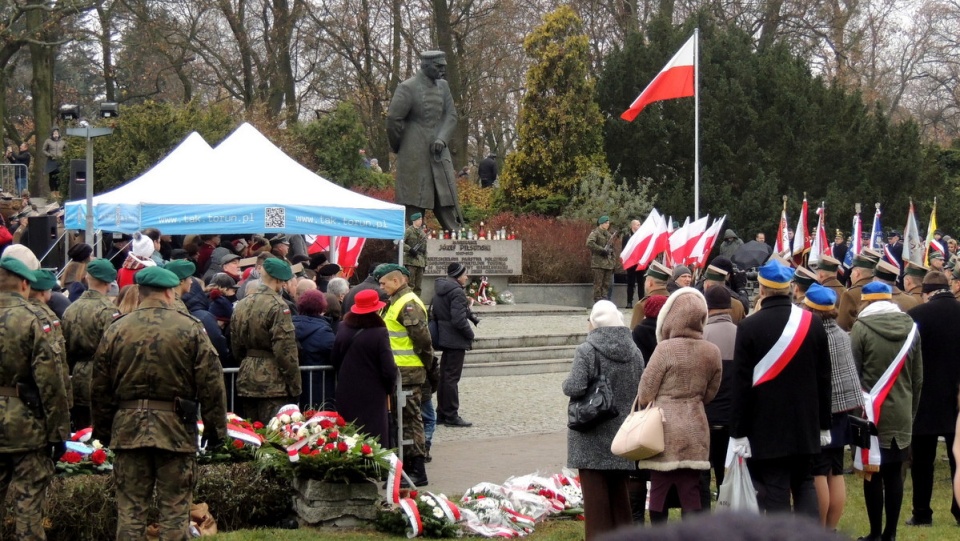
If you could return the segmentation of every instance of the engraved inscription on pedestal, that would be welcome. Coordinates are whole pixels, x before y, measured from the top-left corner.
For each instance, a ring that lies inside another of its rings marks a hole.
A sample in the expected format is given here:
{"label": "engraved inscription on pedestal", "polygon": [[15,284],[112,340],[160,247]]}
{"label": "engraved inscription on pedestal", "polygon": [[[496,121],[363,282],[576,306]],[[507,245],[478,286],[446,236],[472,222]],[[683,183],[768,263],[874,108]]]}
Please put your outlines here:
{"label": "engraved inscription on pedestal", "polygon": [[465,240],[429,239],[427,264],[424,275],[445,276],[448,265],[452,262],[460,262],[466,267],[469,274],[475,276],[509,276],[522,274],[522,241],[490,240]]}

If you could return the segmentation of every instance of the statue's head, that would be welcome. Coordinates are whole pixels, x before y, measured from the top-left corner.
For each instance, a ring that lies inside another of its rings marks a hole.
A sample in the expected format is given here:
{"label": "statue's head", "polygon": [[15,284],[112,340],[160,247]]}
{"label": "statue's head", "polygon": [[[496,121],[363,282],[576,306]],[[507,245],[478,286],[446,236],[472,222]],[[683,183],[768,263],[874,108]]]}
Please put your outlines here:
{"label": "statue's head", "polygon": [[446,70],[445,52],[437,50],[431,50],[421,53],[421,69],[427,77],[433,80],[441,79],[445,78]]}

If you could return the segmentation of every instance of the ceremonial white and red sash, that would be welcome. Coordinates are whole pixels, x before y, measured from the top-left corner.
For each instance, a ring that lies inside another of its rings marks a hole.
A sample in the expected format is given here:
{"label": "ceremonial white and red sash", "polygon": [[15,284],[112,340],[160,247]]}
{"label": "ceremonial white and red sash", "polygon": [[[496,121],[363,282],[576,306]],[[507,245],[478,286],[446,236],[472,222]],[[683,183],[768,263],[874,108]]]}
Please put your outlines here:
{"label": "ceremonial white and red sash", "polygon": [[810,324],[812,320],[812,313],[791,305],[791,313],[783,332],[773,346],[754,368],[753,373],[753,387],[776,378],[793,358],[809,332]]}
{"label": "ceremonial white and red sash", "polygon": [[[917,331],[917,325],[913,324],[907,337],[893,361],[887,368],[869,392],[863,391],[864,406],[868,420],[878,425],[882,406],[903,368]],[[870,449],[859,448],[859,452],[855,453],[854,466],[856,470],[871,472],[879,471],[880,459],[879,436],[870,436]]]}

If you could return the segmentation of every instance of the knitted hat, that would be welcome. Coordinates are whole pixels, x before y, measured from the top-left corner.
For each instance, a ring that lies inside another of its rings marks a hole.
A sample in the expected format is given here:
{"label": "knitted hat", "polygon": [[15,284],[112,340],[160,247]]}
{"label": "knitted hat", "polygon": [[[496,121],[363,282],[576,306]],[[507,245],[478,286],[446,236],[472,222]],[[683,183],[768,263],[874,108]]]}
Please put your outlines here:
{"label": "knitted hat", "polygon": [[663,295],[655,295],[647,298],[644,304],[644,318],[655,318],[658,316],[668,297]]}
{"label": "knitted hat", "polygon": [[889,285],[879,282],[874,281],[864,285],[861,291],[861,300],[865,301],[886,300],[892,300],[892,289]]}
{"label": "knitted hat", "polygon": [[728,290],[724,287],[711,287],[704,292],[704,296],[709,310],[723,310],[731,308],[731,296]]}
{"label": "knitted hat", "polygon": [[138,231],[133,234],[133,239],[131,247],[131,251],[134,255],[144,259],[150,258],[154,252],[154,244],[153,240]]}
{"label": "knitted hat", "polygon": [[170,271],[157,266],[153,266],[142,269],[135,274],[135,282],[139,285],[158,288],[173,288],[179,286],[180,280],[177,275]]}
{"label": "knitted hat", "polygon": [[758,280],[761,285],[774,289],[782,289],[787,288],[794,274],[793,269],[789,268],[774,260],[771,260],[759,268],[758,276]]}
{"label": "knitted hat", "polygon": [[611,301],[605,300],[598,300],[595,304],[592,309],[589,319],[595,328],[624,326],[623,315]]}
{"label": "knitted hat", "polygon": [[87,274],[100,281],[108,284],[114,282],[117,277],[117,271],[111,262],[106,259],[94,259],[87,265]]}
{"label": "knitted hat", "polygon": [[680,276],[686,274],[692,274],[690,268],[684,265],[679,265],[673,268],[672,277],[675,282]]}
{"label": "knitted hat", "polygon": [[813,283],[808,289],[804,298],[804,304],[814,309],[822,311],[828,311],[833,309],[836,302],[836,294],[831,288],[825,287],[817,283]]}
{"label": "knitted hat", "polygon": [[456,262],[453,262],[448,265],[447,270],[447,276],[455,279],[460,277],[466,272],[466,268],[460,263]]}
{"label": "knitted hat", "polygon": [[2,257],[8,257],[13,258],[21,262],[30,270],[39,270],[41,267],[40,261],[32,251],[26,246],[22,244],[10,244],[2,251]]}
{"label": "knitted hat", "polygon": [[68,257],[73,261],[80,262],[86,261],[91,255],[94,249],[89,244],[81,243],[71,247],[67,253]]}

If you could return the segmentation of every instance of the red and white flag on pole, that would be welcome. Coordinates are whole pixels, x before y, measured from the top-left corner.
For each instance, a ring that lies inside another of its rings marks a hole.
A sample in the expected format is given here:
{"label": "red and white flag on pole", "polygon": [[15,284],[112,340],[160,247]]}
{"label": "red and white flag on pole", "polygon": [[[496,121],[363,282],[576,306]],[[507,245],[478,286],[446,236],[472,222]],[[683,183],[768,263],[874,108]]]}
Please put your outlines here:
{"label": "red and white flag on pole", "polygon": [[781,217],[779,222],[777,235],[775,243],[775,252],[782,255],[791,251],[789,235],[786,208],[786,204],[785,202],[781,213]]}
{"label": "red and white flag on pole", "polygon": [[693,255],[693,252],[697,244],[705,234],[708,228],[709,218],[709,214],[690,224],[687,239],[681,251],[682,259],[678,258],[676,253],[674,255],[675,259],[678,263],[689,264]]}
{"label": "red and white flag on pole", "polygon": [[[335,250],[331,250],[331,237],[327,236],[316,236],[312,242],[308,247],[308,255],[330,250],[331,252],[331,263],[337,263],[342,269],[342,276],[346,278],[350,278],[355,270],[361,252],[365,243],[366,238],[350,237],[333,237],[334,245]],[[305,235],[305,239],[310,242],[311,235]]]}
{"label": "red and white flag on pole", "polygon": [[710,228],[702,235],[694,247],[687,259],[687,264],[695,264],[701,268],[705,267],[711,251],[719,235],[722,226],[725,221],[725,216],[714,221]]}
{"label": "red and white flag on pole", "polygon": [[828,252],[830,248],[825,229],[825,212],[824,203],[822,202],[821,207],[816,210],[819,217],[817,226],[810,250],[810,255],[807,263],[811,266],[819,262],[821,255]]}
{"label": "red and white flag on pole", "polygon": [[683,250],[685,246],[689,234],[690,226],[689,217],[686,217],[682,226],[674,230],[670,235],[668,245],[666,251],[668,255],[668,259],[670,268],[675,265],[683,264],[684,260]]}
{"label": "red and white flag on pole", "polygon": [[654,208],[639,229],[633,234],[621,253],[621,258],[625,269],[636,267],[640,270],[644,270],[654,258],[662,252],[665,246],[668,235],[664,219]]}
{"label": "red and white flag on pole", "polygon": [[641,93],[620,117],[627,121],[633,121],[646,105],[658,101],[695,96],[695,38],[691,37]]}

